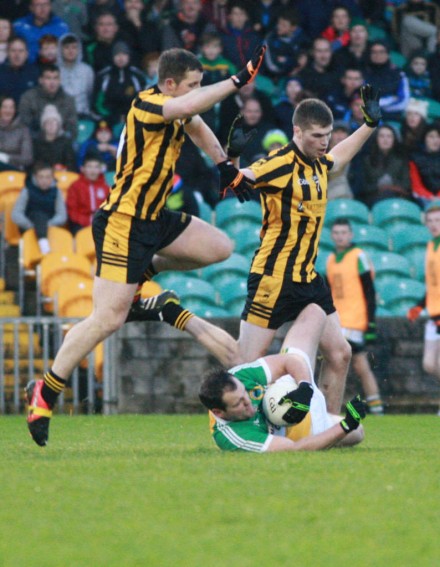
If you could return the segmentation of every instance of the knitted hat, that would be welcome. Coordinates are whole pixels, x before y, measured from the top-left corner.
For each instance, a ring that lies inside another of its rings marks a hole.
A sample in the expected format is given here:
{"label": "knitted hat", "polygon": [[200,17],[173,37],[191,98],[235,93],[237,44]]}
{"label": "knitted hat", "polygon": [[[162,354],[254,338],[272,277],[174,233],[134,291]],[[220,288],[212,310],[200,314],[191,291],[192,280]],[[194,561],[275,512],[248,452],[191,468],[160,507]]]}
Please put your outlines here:
{"label": "knitted hat", "polygon": [[277,143],[281,145],[287,144],[289,140],[285,133],[279,129],[272,129],[267,132],[262,141],[262,146],[267,152],[273,144]]}
{"label": "knitted hat", "polygon": [[129,48],[128,44],[123,41],[117,41],[114,45],[112,49],[112,55],[113,57],[118,54],[123,53],[130,55],[131,53],[130,46]]}
{"label": "knitted hat", "polygon": [[407,106],[405,111],[406,113],[410,112],[414,112],[420,114],[426,121],[428,114],[428,101],[412,98],[410,98]]}
{"label": "knitted hat", "polygon": [[108,122],[104,120],[100,120],[96,125],[95,134],[101,131],[107,131],[111,133],[112,133],[112,131],[111,127]]}
{"label": "knitted hat", "polygon": [[43,127],[44,123],[45,122],[49,119],[56,119],[61,127],[63,122],[61,115],[55,105],[51,104],[49,104],[45,106],[41,115],[40,122],[41,127]]}

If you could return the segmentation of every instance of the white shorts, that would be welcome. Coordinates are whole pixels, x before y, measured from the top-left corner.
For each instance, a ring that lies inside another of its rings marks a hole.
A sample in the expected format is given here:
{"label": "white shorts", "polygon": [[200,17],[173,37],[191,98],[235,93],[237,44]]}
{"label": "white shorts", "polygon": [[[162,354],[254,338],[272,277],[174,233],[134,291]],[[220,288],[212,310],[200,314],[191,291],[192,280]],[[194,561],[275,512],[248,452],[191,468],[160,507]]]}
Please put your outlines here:
{"label": "white shorts", "polygon": [[425,326],[425,330],[424,337],[425,341],[439,341],[440,339],[440,334],[437,334],[437,325],[432,320],[428,320]]}
{"label": "white shorts", "polygon": [[364,335],[363,331],[353,329],[343,328],[342,327],[342,332],[344,337],[349,341],[355,344],[359,345],[363,345],[364,343]]}

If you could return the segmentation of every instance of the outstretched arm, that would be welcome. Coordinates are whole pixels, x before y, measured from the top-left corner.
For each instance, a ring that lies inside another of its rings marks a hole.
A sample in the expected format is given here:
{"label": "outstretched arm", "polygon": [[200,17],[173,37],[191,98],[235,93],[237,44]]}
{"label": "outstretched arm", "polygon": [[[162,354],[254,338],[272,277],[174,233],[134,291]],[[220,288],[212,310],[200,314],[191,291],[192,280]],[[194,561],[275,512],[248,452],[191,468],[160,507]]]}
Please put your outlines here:
{"label": "outstretched arm", "polygon": [[199,115],[193,117],[190,123],[185,126],[185,130],[196,145],[212,159],[215,164],[217,164],[227,159],[226,154],[216,136]]}

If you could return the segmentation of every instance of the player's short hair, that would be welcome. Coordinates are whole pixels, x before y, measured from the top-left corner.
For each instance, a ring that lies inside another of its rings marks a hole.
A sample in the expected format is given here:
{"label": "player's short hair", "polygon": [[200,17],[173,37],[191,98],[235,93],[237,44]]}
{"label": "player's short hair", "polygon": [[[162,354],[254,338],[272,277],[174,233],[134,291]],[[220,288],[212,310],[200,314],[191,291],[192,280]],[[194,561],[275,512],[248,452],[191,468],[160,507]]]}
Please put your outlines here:
{"label": "player's short hair", "polygon": [[301,101],[296,108],[294,112],[292,121],[293,125],[298,127],[302,130],[309,129],[313,126],[326,127],[333,124],[333,116],[329,107],[321,100],[314,98],[308,98]]}
{"label": "player's short hair", "polygon": [[196,70],[197,71],[203,72],[203,68],[198,58],[192,53],[184,49],[178,48],[173,48],[163,52],[159,58],[158,73],[158,82],[163,83],[168,78],[172,78],[178,84],[183,80],[187,72]]}
{"label": "player's short hair", "polygon": [[348,218],[344,217],[338,217],[332,222],[331,227],[332,228],[337,225],[348,226],[349,229],[352,230],[352,226],[350,221]]}
{"label": "player's short hair", "polygon": [[222,368],[216,368],[209,373],[204,379],[199,390],[199,399],[204,406],[210,410],[215,408],[218,409],[225,410],[226,406],[223,400],[224,392],[236,390],[237,386],[232,375]]}

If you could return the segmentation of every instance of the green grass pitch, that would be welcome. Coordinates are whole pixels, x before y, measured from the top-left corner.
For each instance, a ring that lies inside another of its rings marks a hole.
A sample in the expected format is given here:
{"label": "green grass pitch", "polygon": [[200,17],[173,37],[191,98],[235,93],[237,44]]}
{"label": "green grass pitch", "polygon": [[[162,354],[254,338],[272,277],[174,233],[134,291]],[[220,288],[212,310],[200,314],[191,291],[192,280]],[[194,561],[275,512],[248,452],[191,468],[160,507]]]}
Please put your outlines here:
{"label": "green grass pitch", "polygon": [[337,567],[420,567],[440,565],[440,418],[433,416],[391,416],[366,418],[366,441],[357,448],[322,452],[266,455],[219,453],[209,437],[206,416],[54,416],[49,447],[39,449],[28,436],[23,417],[8,416],[0,418],[0,566],[5,567],[135,567],[264,567]]}

